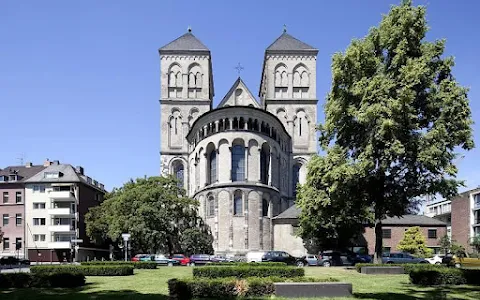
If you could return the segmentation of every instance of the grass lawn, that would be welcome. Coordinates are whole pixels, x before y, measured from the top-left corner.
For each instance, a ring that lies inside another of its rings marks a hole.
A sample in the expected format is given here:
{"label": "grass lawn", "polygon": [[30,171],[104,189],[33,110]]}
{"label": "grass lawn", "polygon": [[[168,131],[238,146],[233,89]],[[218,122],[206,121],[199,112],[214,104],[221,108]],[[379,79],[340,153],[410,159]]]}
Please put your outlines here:
{"label": "grass lawn", "polygon": [[[55,289],[51,290],[35,289],[4,290],[0,291],[0,299],[19,300],[35,299],[70,300],[114,300],[137,299],[141,300],[168,299],[168,290],[166,282],[170,278],[191,276],[191,267],[161,267],[155,270],[135,270],[135,276],[115,277],[87,277],[87,285],[81,288],[72,290],[64,289]],[[405,300],[418,299],[467,299],[476,300],[480,299],[480,286],[457,286],[430,288],[418,287],[410,284],[407,275],[362,275],[353,270],[347,270],[340,268],[308,267],[306,271],[306,276],[333,277],[343,281],[352,283],[355,298],[366,299],[382,299],[386,300],[395,299]]]}

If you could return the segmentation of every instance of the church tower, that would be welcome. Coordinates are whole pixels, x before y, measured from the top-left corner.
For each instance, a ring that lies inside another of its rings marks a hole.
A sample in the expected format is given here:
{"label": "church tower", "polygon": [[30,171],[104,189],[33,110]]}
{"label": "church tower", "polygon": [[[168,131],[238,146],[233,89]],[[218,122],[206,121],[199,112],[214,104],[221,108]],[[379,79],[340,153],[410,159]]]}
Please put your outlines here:
{"label": "church tower", "polygon": [[179,179],[187,191],[189,168],[188,162],[189,146],[186,137],[192,125],[197,118],[212,108],[212,101],[214,96],[212,67],[210,50],[199,40],[195,37],[189,28],[187,33],[159,49],[161,78],[161,96],[160,100],[161,112],[161,145],[160,149],[161,161],[161,175],[173,174]]}
{"label": "church tower", "polygon": [[265,52],[259,95],[263,108],[279,118],[292,139],[292,144],[290,166],[292,171],[289,177],[291,183],[290,194],[293,200],[296,192],[295,187],[298,182],[303,183],[306,176],[306,164],[312,155],[316,153],[317,142],[316,133],[317,108],[316,81],[316,61],[318,50],[307,44],[293,37],[284,30],[283,34],[272,43]]}

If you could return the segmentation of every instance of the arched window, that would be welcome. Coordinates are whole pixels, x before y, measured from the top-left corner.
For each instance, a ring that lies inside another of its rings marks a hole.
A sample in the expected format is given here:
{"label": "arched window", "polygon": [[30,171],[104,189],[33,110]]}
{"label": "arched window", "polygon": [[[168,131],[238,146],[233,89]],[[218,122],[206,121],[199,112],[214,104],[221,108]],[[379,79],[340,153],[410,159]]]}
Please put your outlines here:
{"label": "arched window", "polygon": [[296,198],[297,189],[297,185],[299,182],[299,177],[301,165],[299,164],[295,164],[293,167],[292,178],[293,187],[292,185],[293,193],[293,194]]}
{"label": "arched window", "polygon": [[267,200],[265,199],[263,199],[262,202],[262,216],[264,217],[268,217],[269,204]]}
{"label": "arched window", "polygon": [[168,76],[168,85],[169,97],[172,98],[177,98],[181,97],[182,85],[182,72],[180,66],[176,64],[174,64],[170,66]]}
{"label": "arched window", "polygon": [[242,195],[241,191],[235,191],[234,196],[234,204],[233,211],[234,215],[238,216],[239,215],[243,215],[243,206]]}
{"label": "arched window", "polygon": [[241,145],[236,145],[232,147],[232,152],[231,163],[232,167],[231,174],[232,181],[244,181],[245,179],[245,150],[243,146]]}
{"label": "arched window", "polygon": [[215,203],[213,195],[209,195],[207,199],[207,216],[214,216],[215,214]]}
{"label": "arched window", "polygon": [[215,149],[211,151],[209,157],[209,166],[210,184],[212,184],[216,182],[217,180],[217,153]]}
{"label": "arched window", "polygon": [[261,183],[266,184],[268,183],[268,157],[269,153],[267,151],[263,146],[260,153],[260,175]]}
{"label": "arched window", "polygon": [[174,175],[178,182],[178,186],[183,188],[184,186],[184,167],[182,163],[180,162],[178,162],[174,167]]}

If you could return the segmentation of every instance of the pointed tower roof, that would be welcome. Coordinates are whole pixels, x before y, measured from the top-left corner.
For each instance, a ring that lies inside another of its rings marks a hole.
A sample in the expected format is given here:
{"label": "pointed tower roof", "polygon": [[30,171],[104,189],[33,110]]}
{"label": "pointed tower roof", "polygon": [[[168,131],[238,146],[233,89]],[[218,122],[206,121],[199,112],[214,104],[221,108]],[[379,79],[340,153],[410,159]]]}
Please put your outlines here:
{"label": "pointed tower roof", "polygon": [[275,53],[294,52],[307,52],[318,53],[318,49],[315,48],[297,39],[289,34],[288,34],[285,29],[281,36],[276,39],[266,50],[266,53],[270,53],[277,52]]}
{"label": "pointed tower roof", "polygon": [[206,52],[210,53],[210,50],[198,39],[191,33],[191,29],[189,28],[187,33],[186,33],[173,41],[162,47],[159,50],[160,53],[176,52]]}
{"label": "pointed tower roof", "polygon": [[[251,92],[243,81],[239,76],[230,89],[222,100],[217,107],[218,108],[230,106],[251,106],[256,108],[260,108],[260,106]],[[238,89],[240,92],[239,94],[235,94]]]}

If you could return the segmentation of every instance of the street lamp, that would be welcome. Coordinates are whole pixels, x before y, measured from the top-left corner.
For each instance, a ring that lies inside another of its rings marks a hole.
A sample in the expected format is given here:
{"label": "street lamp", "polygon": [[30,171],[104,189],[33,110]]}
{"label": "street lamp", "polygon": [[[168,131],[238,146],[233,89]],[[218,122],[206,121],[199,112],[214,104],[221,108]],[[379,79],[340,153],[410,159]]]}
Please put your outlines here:
{"label": "street lamp", "polygon": [[129,233],[123,233],[122,236],[124,243],[125,260],[126,262],[128,259],[128,242],[131,236]]}

